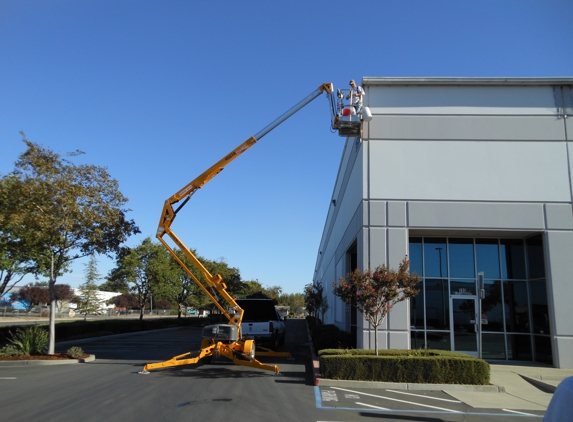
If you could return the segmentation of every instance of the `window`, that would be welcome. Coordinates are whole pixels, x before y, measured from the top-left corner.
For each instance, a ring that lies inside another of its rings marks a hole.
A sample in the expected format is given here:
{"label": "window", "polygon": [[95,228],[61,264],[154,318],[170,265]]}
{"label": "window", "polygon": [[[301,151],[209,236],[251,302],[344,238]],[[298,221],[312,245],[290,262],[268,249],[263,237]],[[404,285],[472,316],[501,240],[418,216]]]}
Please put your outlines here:
{"label": "window", "polygon": [[525,281],[504,281],[504,298],[506,309],[506,332],[530,332],[529,311],[529,307],[527,291],[527,286]]}
{"label": "window", "polygon": [[462,278],[475,278],[473,239],[459,239],[453,238],[449,240],[449,253],[450,275],[451,277]]}
{"label": "window", "polygon": [[448,277],[447,268],[447,260],[446,255],[447,251],[446,246],[446,239],[442,238],[424,238],[424,277]]}
{"label": "window", "polygon": [[545,280],[529,281],[531,304],[531,315],[533,323],[533,332],[540,334],[549,334],[549,320],[547,298],[546,284]]}
{"label": "window", "polygon": [[423,272],[422,253],[422,238],[410,238],[409,249],[410,273],[416,273],[418,276],[422,276]]}
{"label": "window", "polygon": [[523,242],[522,240],[512,239],[501,239],[500,243],[502,274],[502,279],[526,279],[525,264],[525,252]]}
{"label": "window", "polygon": [[[481,302],[482,340],[482,356],[487,359],[532,360],[552,364],[552,356],[544,259],[543,236],[536,235],[522,239],[431,237],[410,237],[410,270],[423,277],[416,287],[421,291],[416,298],[410,299],[411,333],[412,348],[426,347],[449,350],[455,345],[457,350],[472,350],[475,335],[464,335],[473,331],[462,327],[463,308],[457,308],[459,303],[469,302],[478,305],[477,272],[483,272],[485,296]],[[449,316],[453,306],[454,321]]]}
{"label": "window", "polygon": [[411,313],[410,311],[411,323],[411,327],[414,328],[424,329],[424,296],[423,281],[417,282],[416,289],[420,291],[416,296],[410,299],[410,305]]}
{"label": "window", "polygon": [[502,302],[501,280],[485,280],[484,284],[485,290],[485,298],[483,299],[481,304],[482,308],[482,330],[485,331],[504,332],[504,318]]}
{"label": "window", "polygon": [[476,256],[477,272],[484,272],[484,277],[487,279],[500,279],[499,245],[497,239],[476,239]]}
{"label": "window", "polygon": [[544,258],[542,240],[541,235],[537,235],[526,239],[527,262],[529,274],[529,279],[545,278]]}
{"label": "window", "polygon": [[450,330],[449,311],[449,293],[447,280],[441,279],[427,279],[425,282],[426,306],[426,324],[428,329]]}

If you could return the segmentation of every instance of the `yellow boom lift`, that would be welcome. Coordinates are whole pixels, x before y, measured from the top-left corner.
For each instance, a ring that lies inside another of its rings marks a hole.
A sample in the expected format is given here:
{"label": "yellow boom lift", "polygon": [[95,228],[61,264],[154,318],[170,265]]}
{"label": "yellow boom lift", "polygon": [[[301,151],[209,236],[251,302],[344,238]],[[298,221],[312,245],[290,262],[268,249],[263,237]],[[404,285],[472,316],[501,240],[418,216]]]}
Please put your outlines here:
{"label": "yellow boom lift", "polygon": [[[245,141],[203,173],[165,201],[156,236],[174,258],[217,307],[228,320],[228,324],[217,324],[203,327],[201,349],[176,356],[167,361],[147,364],[140,373],[147,374],[149,370],[170,367],[195,364],[201,361],[207,363],[214,357],[224,356],[236,364],[271,371],[278,375],[279,371],[278,366],[261,363],[255,357],[255,351],[257,356],[291,357],[289,353],[275,352],[265,348],[256,347],[254,340],[241,337],[241,324],[244,311],[227,292],[227,288],[219,274],[212,275],[170,228],[177,214],[195,192],[223,170],[227,165],[246,151],[264,136],[323,93],[327,95],[330,102],[333,129],[339,130],[341,136],[349,136],[349,131],[354,135],[359,135],[361,123],[359,119],[344,116],[342,100],[338,95],[338,104],[334,98],[332,83],[325,83],[256,134]],[[204,281],[199,280],[186,264],[178,256],[165,239],[165,234],[169,237],[203,275]],[[226,302],[227,307],[223,306],[217,294]],[[174,210],[174,204],[181,202]]]}
{"label": "yellow boom lift", "polygon": [[[354,108],[348,104],[344,104],[345,92],[339,89],[335,97],[332,83],[325,83],[260,131],[248,139],[171,197],[165,201],[156,236],[179,264],[227,318],[228,324],[209,325],[203,328],[200,351],[188,352],[174,357],[164,362],[148,363],[140,373],[148,374],[149,370],[184,365],[191,365],[200,362],[209,363],[213,357],[225,356],[237,364],[279,373],[279,367],[275,365],[267,365],[256,360],[254,356],[290,357],[289,353],[275,352],[265,348],[255,346],[255,340],[241,337],[241,323],[244,311],[227,292],[227,287],[219,274],[212,275],[171,229],[175,217],[195,192],[223,170],[230,163],[251,147],[264,136],[323,93],[327,95],[330,105],[332,129],[338,131],[339,135],[345,137],[361,137],[363,122],[373,119],[368,107],[363,107],[358,115],[354,112]],[[205,283],[201,282],[164,239],[166,234],[190,260],[203,276]],[[216,296],[218,294],[227,304],[227,309]],[[176,209],[172,207],[182,200]]]}

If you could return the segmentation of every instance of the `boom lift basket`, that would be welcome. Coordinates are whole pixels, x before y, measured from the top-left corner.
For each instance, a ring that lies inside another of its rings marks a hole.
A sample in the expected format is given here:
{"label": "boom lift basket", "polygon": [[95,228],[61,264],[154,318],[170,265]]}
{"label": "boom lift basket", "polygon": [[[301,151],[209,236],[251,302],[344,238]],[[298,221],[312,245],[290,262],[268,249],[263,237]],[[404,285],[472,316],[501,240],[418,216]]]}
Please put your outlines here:
{"label": "boom lift basket", "polygon": [[361,135],[363,123],[372,120],[372,115],[370,109],[364,106],[361,106],[359,112],[356,114],[355,107],[349,103],[345,103],[346,96],[350,90],[346,89],[337,89],[336,101],[333,94],[331,97],[333,114],[332,128],[338,131],[340,137],[360,137]]}

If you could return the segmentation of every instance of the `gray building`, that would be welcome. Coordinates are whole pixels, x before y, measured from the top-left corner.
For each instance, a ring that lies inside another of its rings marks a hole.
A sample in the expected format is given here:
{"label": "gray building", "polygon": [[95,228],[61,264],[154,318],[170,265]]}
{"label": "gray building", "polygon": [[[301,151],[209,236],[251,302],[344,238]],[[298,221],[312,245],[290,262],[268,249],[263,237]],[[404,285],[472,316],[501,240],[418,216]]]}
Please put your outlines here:
{"label": "gray building", "polygon": [[[347,137],[317,257],[314,282],[324,285],[330,307],[324,320],[356,335],[357,348],[374,348],[374,333],[360,315],[333,295],[331,283],[356,268],[365,269],[387,264],[394,268],[408,254],[412,270],[421,276],[419,296],[396,306],[379,329],[379,348],[437,348],[478,354],[480,340],[483,358],[495,360],[537,361],[561,368],[573,368],[573,198],[571,166],[573,123],[573,78],[388,78],[366,77],[361,82],[374,119],[364,125],[362,140]],[[479,302],[478,275],[484,273],[485,298]],[[475,323],[481,306],[482,335],[477,335]]]}

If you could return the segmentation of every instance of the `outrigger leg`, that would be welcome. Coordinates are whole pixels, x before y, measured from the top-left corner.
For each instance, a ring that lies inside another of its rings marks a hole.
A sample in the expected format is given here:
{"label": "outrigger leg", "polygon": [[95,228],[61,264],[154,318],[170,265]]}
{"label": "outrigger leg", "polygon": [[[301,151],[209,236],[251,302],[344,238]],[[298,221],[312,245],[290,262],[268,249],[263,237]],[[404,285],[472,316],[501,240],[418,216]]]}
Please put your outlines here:
{"label": "outrigger leg", "polygon": [[[162,368],[196,364],[202,360],[207,358],[223,356],[231,360],[236,364],[274,372],[276,376],[280,374],[278,365],[267,365],[255,359],[255,342],[252,340],[239,341],[227,344],[222,342],[214,343],[213,340],[203,340],[202,348],[196,356],[190,357],[194,352],[189,352],[176,356],[169,360],[161,362],[146,364],[140,374],[149,374],[150,370]],[[259,348],[263,350],[256,353],[258,356],[291,357],[290,353],[284,352],[275,352],[265,348]]]}

